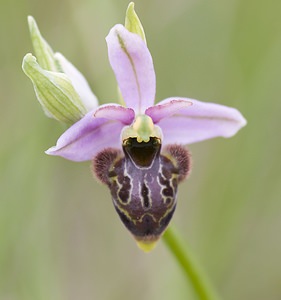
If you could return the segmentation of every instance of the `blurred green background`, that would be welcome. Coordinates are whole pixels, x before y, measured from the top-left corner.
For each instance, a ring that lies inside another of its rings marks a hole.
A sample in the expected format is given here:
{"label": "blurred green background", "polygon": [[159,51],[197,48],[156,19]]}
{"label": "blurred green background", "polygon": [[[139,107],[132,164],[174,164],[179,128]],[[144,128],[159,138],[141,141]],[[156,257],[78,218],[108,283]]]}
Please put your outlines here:
{"label": "blurred green background", "polygon": [[[41,1],[35,0],[0,0],[0,32],[1,36],[0,85],[1,116],[0,121],[0,300],[12,300],[143,299],[195,299],[183,278],[181,271],[162,241],[152,253],[144,254],[136,246],[132,238],[124,228],[113,208],[108,190],[92,178],[89,163],[76,163],[43,154],[53,144],[64,129],[60,124],[45,117],[35,97],[31,83],[21,70],[22,57],[28,52],[32,52],[26,17],[30,14],[34,16],[42,33],[54,49],[61,52],[84,73],[94,91],[102,103],[116,101],[116,81],[108,63],[105,36],[114,24],[123,22],[128,1],[122,0]],[[153,57],[157,76],[157,100],[172,96],[183,96],[236,107],[242,112],[249,124],[231,139],[216,139],[189,146],[193,155],[193,171],[189,180],[180,186],[177,209],[173,222],[196,253],[211,279],[224,299],[281,300],[281,294],[281,56],[281,2],[274,0],[175,0],[166,2],[159,0],[135,0],[135,8],[145,28],[148,44]]]}

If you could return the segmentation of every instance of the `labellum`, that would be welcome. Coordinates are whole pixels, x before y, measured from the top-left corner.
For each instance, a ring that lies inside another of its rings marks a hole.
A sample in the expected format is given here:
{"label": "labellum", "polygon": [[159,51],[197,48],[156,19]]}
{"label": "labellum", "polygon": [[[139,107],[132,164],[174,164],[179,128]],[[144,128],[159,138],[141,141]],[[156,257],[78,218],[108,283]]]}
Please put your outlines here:
{"label": "labellum", "polygon": [[139,247],[145,251],[150,251],[155,245],[157,241],[167,227],[172,217],[176,207],[177,202],[176,200],[178,184],[188,175],[190,168],[190,155],[188,151],[185,147],[177,145],[170,145],[161,150],[161,142],[159,138],[151,136],[148,142],[138,142],[136,138],[129,138],[123,141],[123,151],[111,148],[108,148],[99,153],[93,160],[93,170],[99,180],[108,186],[110,190],[114,206],[122,222],[135,238]]}

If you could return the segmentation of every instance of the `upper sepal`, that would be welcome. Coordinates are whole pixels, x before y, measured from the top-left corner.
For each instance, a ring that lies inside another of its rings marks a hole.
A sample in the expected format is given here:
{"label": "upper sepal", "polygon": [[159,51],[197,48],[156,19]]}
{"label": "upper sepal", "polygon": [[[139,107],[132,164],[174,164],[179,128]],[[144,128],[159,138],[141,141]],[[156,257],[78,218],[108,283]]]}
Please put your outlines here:
{"label": "upper sepal", "polygon": [[108,46],[109,61],[114,72],[122,95],[127,107],[132,108],[138,114],[144,113],[145,109],[153,105],[155,96],[156,81],[152,58],[148,49],[145,43],[139,35],[129,32],[123,25],[117,24],[110,31],[106,39]]}

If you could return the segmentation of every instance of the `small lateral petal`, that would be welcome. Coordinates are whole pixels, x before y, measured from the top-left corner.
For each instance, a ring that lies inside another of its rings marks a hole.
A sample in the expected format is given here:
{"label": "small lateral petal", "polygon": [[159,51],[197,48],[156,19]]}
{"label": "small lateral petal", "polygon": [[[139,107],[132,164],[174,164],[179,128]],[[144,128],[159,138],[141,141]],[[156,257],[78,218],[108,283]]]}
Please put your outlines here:
{"label": "small lateral petal", "polygon": [[182,99],[178,100],[173,99],[162,104],[158,104],[147,109],[146,108],[145,114],[151,117],[154,123],[158,123],[161,119],[168,117],[175,114],[176,113],[181,109],[186,108],[192,105],[192,102],[185,100]]}
{"label": "small lateral petal", "polygon": [[106,148],[112,148],[121,149],[120,135],[121,131],[124,126],[121,122],[102,118],[97,118],[93,117],[94,111],[91,111],[85,115],[82,119],[77,122],[64,132],[58,140],[56,146],[52,147],[46,151],[46,154],[57,156],[60,156],[73,161],[84,161],[91,160],[97,153]]}
{"label": "small lateral petal", "polygon": [[108,46],[109,61],[114,72],[122,95],[127,107],[133,108],[137,114],[144,113],[145,109],[153,105],[155,96],[156,82],[152,58],[148,49],[145,43],[139,35],[129,32],[123,25],[117,24],[110,31],[106,39]]}
{"label": "small lateral petal", "polygon": [[[216,137],[223,137],[227,138],[236,134],[240,129],[246,125],[246,120],[238,110],[234,108],[212,103],[207,103],[196,100],[185,98],[181,98],[181,99],[192,102],[192,106],[180,109],[174,114],[166,118],[161,119],[158,123],[162,130],[164,138],[163,139],[163,145],[172,144],[176,143],[181,144],[189,144]],[[161,105],[175,98],[169,98],[159,103]]]}
{"label": "small lateral petal", "polygon": [[114,104],[106,104],[101,106],[95,111],[94,116],[100,118],[104,118],[112,120],[116,120],[121,122],[126,125],[130,125],[133,121],[135,117],[135,115],[134,110],[130,108],[126,108],[120,105]]}

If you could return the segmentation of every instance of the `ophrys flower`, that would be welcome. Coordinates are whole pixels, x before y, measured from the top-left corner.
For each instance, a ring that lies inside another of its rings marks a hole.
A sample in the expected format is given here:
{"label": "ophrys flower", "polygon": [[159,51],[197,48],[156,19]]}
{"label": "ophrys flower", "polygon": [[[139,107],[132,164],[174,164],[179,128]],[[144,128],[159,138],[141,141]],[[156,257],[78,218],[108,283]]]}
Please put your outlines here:
{"label": "ophrys flower", "polygon": [[[176,206],[176,199],[178,183],[182,181],[188,175],[190,168],[190,156],[185,145],[220,136],[229,138],[247,123],[238,110],[218,104],[201,102],[196,100],[180,97],[170,97],[155,104],[155,97],[156,81],[152,58],[144,39],[139,35],[126,29],[123,25],[118,24],[111,29],[106,39],[110,64],[115,74],[120,91],[125,104],[124,106],[115,103],[102,105],[89,111],[79,120],[63,133],[55,146],[46,151],[47,154],[61,156],[72,161],[83,161],[92,160],[94,173],[98,179],[109,187],[115,208],[124,224],[134,236],[141,247],[148,250],[154,245],[168,225]],[[92,97],[88,89],[88,96]]]}

